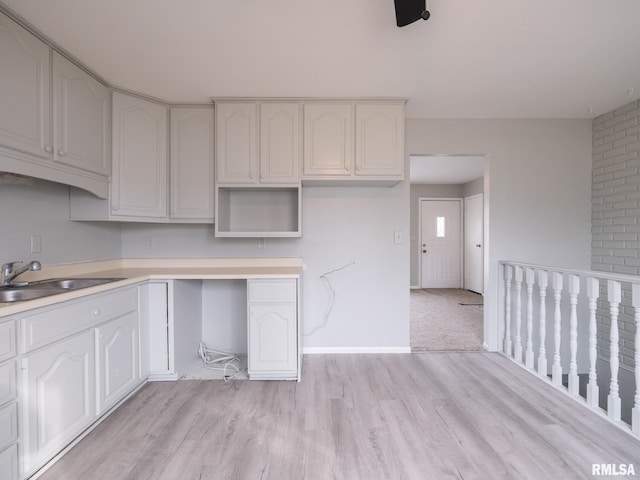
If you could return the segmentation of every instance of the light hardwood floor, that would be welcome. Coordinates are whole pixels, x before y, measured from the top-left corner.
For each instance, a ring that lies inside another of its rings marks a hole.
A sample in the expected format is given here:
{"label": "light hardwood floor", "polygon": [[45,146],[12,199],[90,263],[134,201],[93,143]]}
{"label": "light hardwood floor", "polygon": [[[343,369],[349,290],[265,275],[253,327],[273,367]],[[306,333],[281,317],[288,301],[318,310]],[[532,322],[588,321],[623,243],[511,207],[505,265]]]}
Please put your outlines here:
{"label": "light hardwood floor", "polygon": [[303,382],[207,381],[195,380],[148,384],[42,476],[42,480],[88,480],[305,479],[311,480],[492,479],[592,479],[591,463],[633,464],[640,473],[640,442],[498,354],[471,352],[392,355],[332,355],[304,356]]}

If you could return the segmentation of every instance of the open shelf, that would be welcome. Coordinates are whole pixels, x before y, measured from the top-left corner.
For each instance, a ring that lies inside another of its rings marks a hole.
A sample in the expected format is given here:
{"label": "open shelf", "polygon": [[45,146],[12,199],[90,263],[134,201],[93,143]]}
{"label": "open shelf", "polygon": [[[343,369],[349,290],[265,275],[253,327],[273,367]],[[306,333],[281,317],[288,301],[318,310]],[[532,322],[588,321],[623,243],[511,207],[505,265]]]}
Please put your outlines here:
{"label": "open shelf", "polygon": [[301,237],[301,187],[261,187],[216,187],[216,205],[217,211],[215,225],[215,235],[219,237]]}

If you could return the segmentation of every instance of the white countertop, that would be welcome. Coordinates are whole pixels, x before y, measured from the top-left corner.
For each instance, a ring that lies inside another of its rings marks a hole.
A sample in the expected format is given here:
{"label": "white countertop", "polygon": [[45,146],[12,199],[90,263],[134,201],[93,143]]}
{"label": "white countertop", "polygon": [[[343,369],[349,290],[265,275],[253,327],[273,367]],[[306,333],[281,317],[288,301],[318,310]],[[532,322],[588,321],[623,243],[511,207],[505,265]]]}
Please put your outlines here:
{"label": "white countertop", "polygon": [[224,279],[273,278],[299,278],[303,269],[303,259],[298,257],[284,258],[259,258],[152,259],[123,259],[47,266],[45,264],[40,272],[28,272],[21,276],[19,280],[34,281],[61,278],[119,278],[123,279],[109,283],[27,301],[7,303],[0,303],[0,317],[83,297],[88,295],[150,280],[201,280]]}

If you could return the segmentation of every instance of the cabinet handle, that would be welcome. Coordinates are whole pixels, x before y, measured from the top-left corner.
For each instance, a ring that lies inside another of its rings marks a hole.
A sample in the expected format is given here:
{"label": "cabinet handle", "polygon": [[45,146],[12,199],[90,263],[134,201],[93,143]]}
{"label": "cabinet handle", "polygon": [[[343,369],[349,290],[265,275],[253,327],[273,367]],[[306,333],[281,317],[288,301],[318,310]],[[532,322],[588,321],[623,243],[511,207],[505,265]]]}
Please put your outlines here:
{"label": "cabinet handle", "polygon": [[350,171],[350,167],[347,165],[345,165],[345,169],[346,171]]}
{"label": "cabinet handle", "polygon": [[101,313],[100,309],[96,309],[93,311],[93,315],[97,317],[97,315],[98,317]]}
{"label": "cabinet handle", "polygon": [[119,208],[120,207],[116,204],[115,203],[112,207],[113,212],[114,211],[117,211]]}
{"label": "cabinet handle", "polygon": [[59,150],[58,155],[61,156],[65,156],[66,154],[67,153],[63,150]]}
{"label": "cabinet handle", "polygon": [[50,153],[52,153],[53,150],[51,146],[47,146],[43,149],[47,152]]}

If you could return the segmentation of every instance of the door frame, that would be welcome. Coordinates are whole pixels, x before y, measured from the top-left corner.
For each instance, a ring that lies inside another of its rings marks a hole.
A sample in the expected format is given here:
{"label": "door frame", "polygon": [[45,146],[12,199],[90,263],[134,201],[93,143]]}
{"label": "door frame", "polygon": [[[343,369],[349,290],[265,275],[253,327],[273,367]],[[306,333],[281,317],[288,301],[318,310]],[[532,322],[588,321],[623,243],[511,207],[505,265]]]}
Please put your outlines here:
{"label": "door frame", "polygon": [[419,207],[418,222],[418,246],[419,250],[418,259],[418,282],[419,288],[422,288],[422,235],[422,227],[423,201],[457,201],[460,205],[460,249],[459,253],[460,259],[460,271],[459,273],[460,283],[458,288],[462,289],[464,285],[464,199],[461,197],[419,197],[418,200]]}

